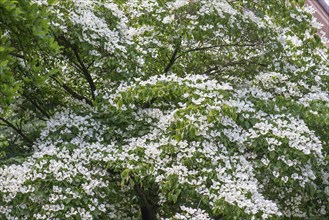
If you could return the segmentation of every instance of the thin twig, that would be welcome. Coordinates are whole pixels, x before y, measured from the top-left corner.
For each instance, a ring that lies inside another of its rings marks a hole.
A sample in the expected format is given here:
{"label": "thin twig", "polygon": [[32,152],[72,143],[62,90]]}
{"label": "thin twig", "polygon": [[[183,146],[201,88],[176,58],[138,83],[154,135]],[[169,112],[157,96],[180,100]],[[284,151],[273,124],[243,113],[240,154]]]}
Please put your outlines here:
{"label": "thin twig", "polygon": [[25,140],[31,145],[33,145],[33,141],[26,136],[22,131],[22,130],[18,128],[10,122],[4,118],[0,117],[0,120],[4,122],[7,126],[11,128],[16,132]]}

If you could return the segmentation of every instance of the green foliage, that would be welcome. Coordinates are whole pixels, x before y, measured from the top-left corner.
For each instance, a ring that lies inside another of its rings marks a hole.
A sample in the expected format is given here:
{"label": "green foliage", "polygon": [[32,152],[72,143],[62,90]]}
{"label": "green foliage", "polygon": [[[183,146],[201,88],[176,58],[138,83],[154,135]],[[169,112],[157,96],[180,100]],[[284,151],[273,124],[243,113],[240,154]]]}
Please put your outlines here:
{"label": "green foliage", "polygon": [[189,219],[316,219],[318,215],[324,219],[328,217],[329,177],[328,163],[329,141],[329,80],[328,49],[323,45],[324,39],[317,35],[317,23],[313,21],[310,9],[302,7],[306,1],[264,0],[251,1],[199,0],[145,1],[117,0],[112,1],[0,0],[0,219],[147,219]]}

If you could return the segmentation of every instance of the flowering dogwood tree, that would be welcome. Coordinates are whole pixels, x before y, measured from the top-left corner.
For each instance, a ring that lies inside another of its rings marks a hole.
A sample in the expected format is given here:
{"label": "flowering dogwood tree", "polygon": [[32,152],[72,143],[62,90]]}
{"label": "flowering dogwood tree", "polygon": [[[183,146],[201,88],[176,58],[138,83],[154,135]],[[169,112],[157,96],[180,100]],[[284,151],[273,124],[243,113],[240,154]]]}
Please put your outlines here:
{"label": "flowering dogwood tree", "polygon": [[327,40],[315,34],[320,26],[312,16],[312,9],[303,6],[303,1],[263,0],[75,0],[62,1],[31,0],[0,0],[0,120],[2,127],[0,139],[1,156],[0,177],[0,219],[196,219],[324,219],[329,217],[329,168],[328,164],[329,136],[329,75],[328,50],[322,44]]}

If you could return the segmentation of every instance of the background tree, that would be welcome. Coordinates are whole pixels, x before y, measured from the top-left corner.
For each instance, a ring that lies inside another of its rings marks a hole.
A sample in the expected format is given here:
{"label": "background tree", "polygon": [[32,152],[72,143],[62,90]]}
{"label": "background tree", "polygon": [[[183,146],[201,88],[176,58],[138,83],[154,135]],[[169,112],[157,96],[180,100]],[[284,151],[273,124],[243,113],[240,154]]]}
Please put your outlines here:
{"label": "background tree", "polygon": [[329,117],[328,74],[328,50],[323,46],[322,39],[315,34],[319,25],[312,17],[310,8],[302,7],[304,1],[279,1],[275,0],[241,1],[210,0],[140,1],[129,0],[97,1],[23,1],[1,0],[0,5],[0,75],[0,92],[3,97],[0,101],[0,122],[2,126],[0,141],[2,164],[0,168],[0,217],[7,219],[129,219],[158,219],[317,218],[328,218],[329,179],[328,165]]}

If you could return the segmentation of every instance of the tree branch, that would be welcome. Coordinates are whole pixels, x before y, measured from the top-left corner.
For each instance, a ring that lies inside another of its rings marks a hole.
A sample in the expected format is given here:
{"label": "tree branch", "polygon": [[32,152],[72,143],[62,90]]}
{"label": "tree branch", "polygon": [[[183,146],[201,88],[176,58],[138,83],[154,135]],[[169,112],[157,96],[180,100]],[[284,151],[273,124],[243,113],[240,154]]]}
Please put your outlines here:
{"label": "tree branch", "polygon": [[22,59],[25,59],[25,57],[26,56],[22,55],[16,53],[10,52],[9,54],[14,57]]}
{"label": "tree branch", "polygon": [[0,117],[0,120],[4,122],[7,126],[11,128],[17,133],[27,142],[32,146],[33,145],[33,141],[26,136],[22,131],[22,130],[18,128],[10,122],[4,118]]}
{"label": "tree branch", "polygon": [[94,106],[93,105],[92,101],[85,97],[81,95],[80,95],[77,93],[71,88],[66,84],[62,82],[61,82],[53,76],[50,77],[58,84],[69,94],[74,98],[78,100],[83,101],[90,105],[90,106]]}
{"label": "tree branch", "polygon": [[156,202],[152,201],[152,199],[146,195],[146,193],[142,188],[139,183],[137,183],[133,176],[130,176],[131,178],[134,182],[134,189],[137,195],[141,200],[140,209],[141,207],[142,220],[157,220],[157,216],[156,218],[157,212],[157,206]]}
{"label": "tree branch", "polygon": [[167,73],[174,64],[178,57],[177,56],[178,50],[179,52],[180,46],[178,45],[176,45],[176,47],[171,57],[167,66],[165,67],[164,72],[165,73]]}
{"label": "tree branch", "polygon": [[215,45],[206,47],[202,47],[190,49],[182,52],[177,58],[178,58],[187,53],[192,52],[206,50],[218,48],[223,47],[250,47],[257,46],[257,44],[224,44],[220,45]]}
{"label": "tree branch", "polygon": [[50,116],[47,112],[47,111],[43,109],[34,101],[33,100],[33,99],[28,97],[27,95],[23,93],[22,96],[24,96],[32,105],[44,115],[45,115],[49,120]]}
{"label": "tree branch", "polygon": [[142,220],[157,220],[156,216],[157,212],[157,209],[155,205],[150,203],[147,198],[144,192],[141,188],[139,184],[137,183],[135,183],[134,188],[137,194],[142,201],[141,210],[142,216]]}
{"label": "tree branch", "polygon": [[94,82],[89,72],[87,67],[84,64],[78,52],[76,47],[71,47],[79,63],[83,74],[89,85],[91,91],[92,99],[95,100],[95,95],[96,87]]}
{"label": "tree branch", "polygon": [[[77,46],[72,44],[63,36],[60,36],[58,39],[56,36],[57,41],[60,40],[62,40],[65,44],[67,46],[73,51],[73,53],[77,60],[77,62],[75,62],[72,58],[71,60],[78,68],[82,73],[87,81],[89,85],[91,92],[92,99],[95,100],[95,96],[96,86],[88,70],[90,66],[86,67],[80,55],[78,50],[79,50]],[[70,56],[69,57],[70,59]]]}
{"label": "tree branch", "polygon": [[[244,65],[249,63],[250,64],[258,65],[261,66],[266,67],[269,65],[265,64],[259,63],[251,61],[247,61],[245,60],[243,61],[238,61],[234,62],[226,63],[222,65],[218,65],[209,69],[202,73],[200,74],[208,74],[212,73],[212,74],[216,73],[223,68],[231,66],[240,65]],[[213,72],[214,71],[216,72]]]}

